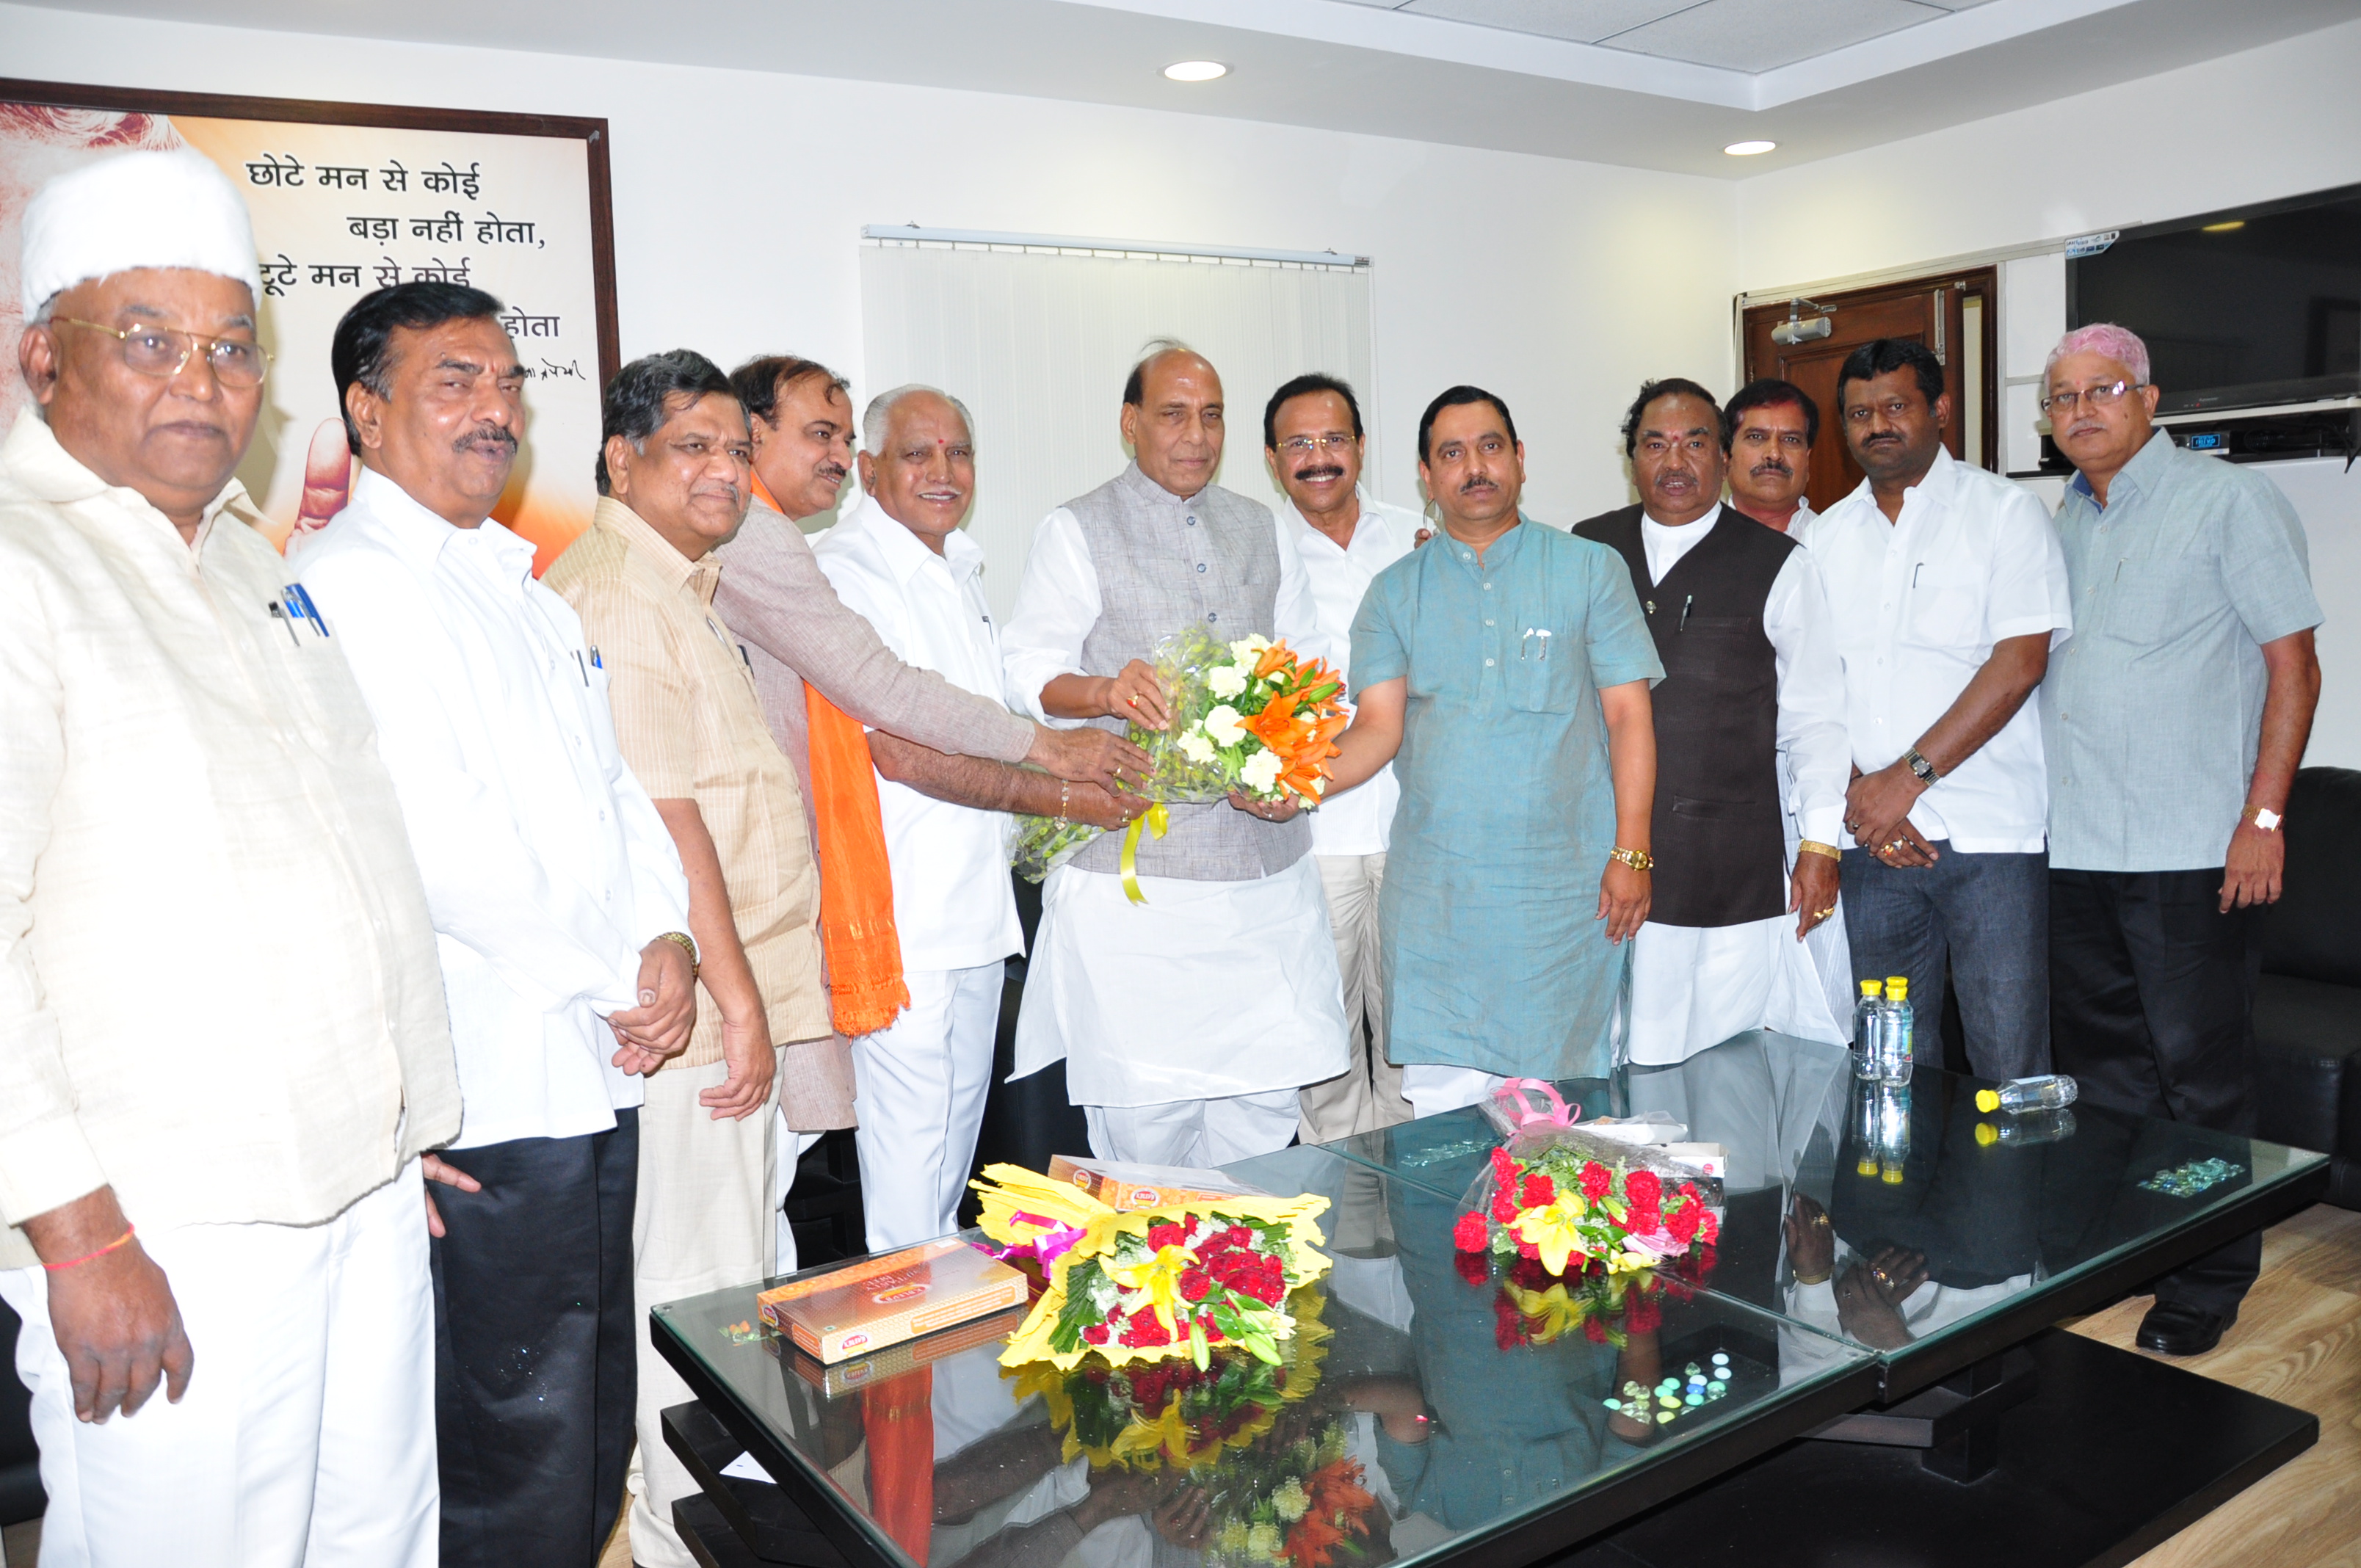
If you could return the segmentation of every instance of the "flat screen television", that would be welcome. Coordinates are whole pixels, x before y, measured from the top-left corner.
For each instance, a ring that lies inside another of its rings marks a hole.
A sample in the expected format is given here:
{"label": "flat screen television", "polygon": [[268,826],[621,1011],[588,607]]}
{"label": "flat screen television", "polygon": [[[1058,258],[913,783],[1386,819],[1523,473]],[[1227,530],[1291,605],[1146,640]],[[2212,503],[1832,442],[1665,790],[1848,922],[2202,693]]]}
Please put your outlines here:
{"label": "flat screen television", "polygon": [[2253,206],[2127,229],[2103,249],[2067,261],[2069,324],[2112,321],[2134,330],[2148,344],[2162,412],[2264,407],[2361,394],[2361,184]]}

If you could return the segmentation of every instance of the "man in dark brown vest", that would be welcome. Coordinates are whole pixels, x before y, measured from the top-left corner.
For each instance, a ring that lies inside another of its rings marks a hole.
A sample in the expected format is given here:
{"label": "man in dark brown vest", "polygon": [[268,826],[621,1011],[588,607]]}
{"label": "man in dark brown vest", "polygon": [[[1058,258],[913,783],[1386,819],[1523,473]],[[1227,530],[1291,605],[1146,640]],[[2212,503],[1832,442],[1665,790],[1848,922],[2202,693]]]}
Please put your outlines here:
{"label": "man in dark brown vest", "polygon": [[[1667,676],[1653,695],[1658,760],[1653,823],[1655,901],[1634,945],[1626,1049],[1641,1064],[1674,1063],[1746,1029],[1766,1026],[1839,1043],[1850,1037],[1850,1019],[1835,1019],[1802,938],[1833,915],[1838,899],[1838,849],[1848,770],[1841,673],[1824,591],[1809,555],[1790,536],[1750,524],[1720,503],[1727,462],[1721,411],[1703,386],[1677,378],[1643,385],[1621,428],[1640,503],[1586,521],[1574,532],[1618,550],[1628,565]],[[1783,819],[1791,807],[1804,828],[1793,868],[1786,865]],[[1782,800],[1780,752],[1787,752],[1795,799]]]}

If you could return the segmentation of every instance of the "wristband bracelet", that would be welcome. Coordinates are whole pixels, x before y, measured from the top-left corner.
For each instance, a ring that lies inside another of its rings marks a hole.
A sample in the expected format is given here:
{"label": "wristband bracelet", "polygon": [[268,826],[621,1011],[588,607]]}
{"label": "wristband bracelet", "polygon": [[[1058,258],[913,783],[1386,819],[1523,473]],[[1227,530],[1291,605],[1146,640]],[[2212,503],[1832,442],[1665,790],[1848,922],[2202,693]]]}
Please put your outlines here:
{"label": "wristband bracelet", "polygon": [[672,943],[680,948],[687,957],[691,964],[693,980],[697,978],[700,966],[700,956],[693,938],[686,933],[675,931],[660,934],[656,939]]}
{"label": "wristband bracelet", "polygon": [[114,1252],[127,1245],[136,1236],[136,1224],[128,1226],[123,1234],[104,1246],[68,1261],[55,1264],[43,1263],[44,1269],[51,1272],[65,1270]]}
{"label": "wristband bracelet", "polygon": [[1816,854],[1841,861],[1841,851],[1834,846],[1817,841],[1806,839],[1798,841],[1798,852]]}
{"label": "wristband bracelet", "polygon": [[1068,815],[1071,787],[1071,781],[1061,781],[1060,804],[1057,817],[1058,822],[1062,825],[1068,824],[1070,820]]}

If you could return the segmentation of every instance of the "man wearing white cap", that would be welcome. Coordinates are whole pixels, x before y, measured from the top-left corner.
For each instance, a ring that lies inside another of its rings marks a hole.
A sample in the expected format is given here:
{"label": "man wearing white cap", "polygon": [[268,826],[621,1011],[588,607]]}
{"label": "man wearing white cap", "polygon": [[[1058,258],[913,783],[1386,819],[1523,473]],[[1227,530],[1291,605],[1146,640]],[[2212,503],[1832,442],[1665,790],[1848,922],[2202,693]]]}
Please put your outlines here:
{"label": "man wearing white cap", "polygon": [[267,361],[256,340],[256,250],[241,198],[198,154],[133,152],[49,181],[24,214],[20,367],[33,402],[0,446],[0,1293],[26,1321],[18,1351],[49,1497],[41,1561],[67,1564],[432,1564],[437,1527],[431,1298],[419,1157],[456,1132],[458,1091],[425,896],[362,701],[331,634],[262,535],[235,469],[257,427]]}

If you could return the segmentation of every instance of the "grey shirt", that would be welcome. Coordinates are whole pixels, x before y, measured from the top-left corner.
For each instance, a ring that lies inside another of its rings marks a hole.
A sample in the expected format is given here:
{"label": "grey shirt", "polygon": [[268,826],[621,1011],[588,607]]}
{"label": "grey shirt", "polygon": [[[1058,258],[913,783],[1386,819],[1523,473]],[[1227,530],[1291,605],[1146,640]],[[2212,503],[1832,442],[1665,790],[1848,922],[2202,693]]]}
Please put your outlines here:
{"label": "grey shirt", "polygon": [[2184,453],[2160,430],[2114,478],[2103,509],[2080,474],[2069,484],[2055,520],[2066,556],[2078,635],[2053,655],[2040,698],[2050,787],[2049,861],[2054,867],[2112,872],[2202,870],[2222,866],[2255,769],[2268,676],[2260,645],[2318,625],[2323,617],[2310,583],[2305,537],[2296,511],[2269,479],[2221,459]]}

